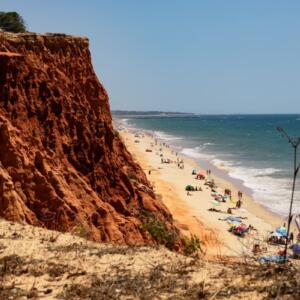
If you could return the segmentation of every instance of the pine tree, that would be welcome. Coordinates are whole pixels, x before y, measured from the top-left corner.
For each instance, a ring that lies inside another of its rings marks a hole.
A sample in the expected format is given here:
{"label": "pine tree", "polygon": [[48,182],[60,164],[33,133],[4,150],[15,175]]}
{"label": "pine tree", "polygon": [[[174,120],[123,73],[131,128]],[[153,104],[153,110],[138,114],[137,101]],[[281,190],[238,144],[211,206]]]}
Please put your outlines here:
{"label": "pine tree", "polygon": [[16,12],[0,12],[0,29],[2,29],[4,31],[12,32],[16,33],[21,32],[25,32],[26,30],[25,22],[24,21],[22,17]]}

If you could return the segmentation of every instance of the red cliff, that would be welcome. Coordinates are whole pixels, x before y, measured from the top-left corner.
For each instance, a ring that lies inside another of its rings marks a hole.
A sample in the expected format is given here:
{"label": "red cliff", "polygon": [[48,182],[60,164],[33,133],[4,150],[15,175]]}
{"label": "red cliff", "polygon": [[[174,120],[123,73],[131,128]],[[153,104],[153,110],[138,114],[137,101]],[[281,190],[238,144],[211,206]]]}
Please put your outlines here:
{"label": "red cliff", "polygon": [[153,240],[149,234],[141,229],[144,214],[150,212],[173,229],[170,213],[160,200],[156,198],[141,168],[136,164],[113,128],[107,94],[104,88],[99,82],[93,70],[88,44],[89,39],[56,34],[39,35],[33,34],[16,34],[0,33],[0,215],[6,219],[64,231],[71,231],[78,227],[85,231],[90,238],[97,241],[110,241],[118,243],[142,244]]}

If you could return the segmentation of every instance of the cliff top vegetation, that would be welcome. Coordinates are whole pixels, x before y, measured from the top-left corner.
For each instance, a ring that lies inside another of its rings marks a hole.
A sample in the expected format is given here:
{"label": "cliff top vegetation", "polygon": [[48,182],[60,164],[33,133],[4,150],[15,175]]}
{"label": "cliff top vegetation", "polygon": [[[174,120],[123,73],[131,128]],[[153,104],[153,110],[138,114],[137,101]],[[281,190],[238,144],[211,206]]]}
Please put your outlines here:
{"label": "cliff top vegetation", "polygon": [[0,29],[3,31],[13,32],[16,33],[20,32],[24,32],[26,31],[26,27],[24,19],[16,12],[1,12],[0,10]]}

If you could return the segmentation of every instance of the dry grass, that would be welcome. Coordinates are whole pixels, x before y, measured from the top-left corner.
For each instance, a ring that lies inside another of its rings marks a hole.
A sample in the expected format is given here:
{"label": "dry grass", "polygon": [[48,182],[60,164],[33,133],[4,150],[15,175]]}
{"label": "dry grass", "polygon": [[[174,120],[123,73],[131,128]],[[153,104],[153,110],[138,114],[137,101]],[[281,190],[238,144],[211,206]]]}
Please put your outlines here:
{"label": "dry grass", "polygon": [[56,232],[10,223],[0,220],[0,234],[2,238],[0,245],[0,299],[132,299],[283,299],[300,299],[300,274],[298,265],[289,263],[285,265],[273,264],[260,264],[251,256],[245,256],[240,259],[229,259],[225,261],[208,261],[200,252],[188,257],[174,253],[162,247],[141,247],[106,245],[93,243],[69,234],[62,234],[58,236]]}

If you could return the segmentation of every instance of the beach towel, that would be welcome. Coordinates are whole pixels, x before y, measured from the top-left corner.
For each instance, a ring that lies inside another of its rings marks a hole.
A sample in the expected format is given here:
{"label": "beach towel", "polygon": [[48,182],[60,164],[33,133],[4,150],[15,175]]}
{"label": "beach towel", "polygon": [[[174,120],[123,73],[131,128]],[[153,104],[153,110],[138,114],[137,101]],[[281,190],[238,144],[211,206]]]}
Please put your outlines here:
{"label": "beach towel", "polygon": [[240,217],[238,216],[227,216],[226,219],[233,222],[242,222]]}
{"label": "beach towel", "polygon": [[220,202],[216,200],[212,200],[211,203],[216,206],[219,206],[220,204]]}
{"label": "beach towel", "polygon": [[224,197],[223,195],[223,199],[226,201],[230,200],[230,196],[229,195],[225,195]]}
{"label": "beach towel", "polygon": [[236,204],[237,200],[236,200],[232,198],[230,200],[231,203]]}
{"label": "beach towel", "polygon": [[284,236],[283,235],[277,232],[273,232],[270,236],[271,236],[279,238]]}
{"label": "beach towel", "polygon": [[240,225],[240,221],[227,221],[231,228],[236,227]]}
{"label": "beach towel", "polygon": [[300,255],[300,245],[299,244],[295,244],[291,246],[291,248],[293,252],[294,255]]}
{"label": "beach towel", "polygon": [[263,262],[276,262],[280,263],[284,262],[284,256],[275,255],[272,255],[268,256],[263,256],[258,258],[258,261]]}

